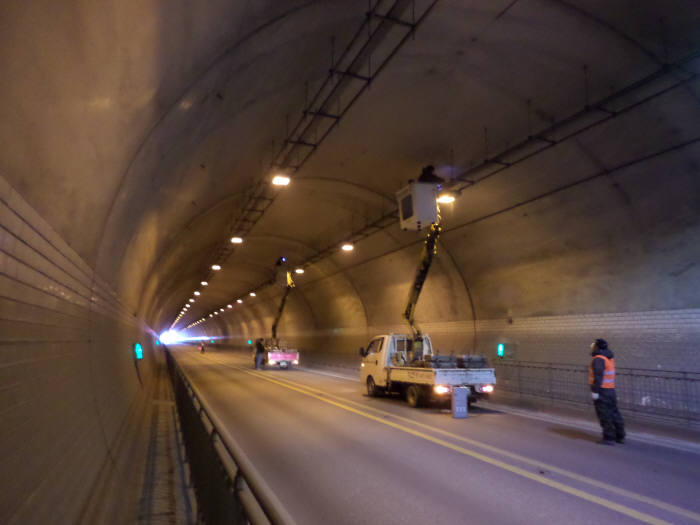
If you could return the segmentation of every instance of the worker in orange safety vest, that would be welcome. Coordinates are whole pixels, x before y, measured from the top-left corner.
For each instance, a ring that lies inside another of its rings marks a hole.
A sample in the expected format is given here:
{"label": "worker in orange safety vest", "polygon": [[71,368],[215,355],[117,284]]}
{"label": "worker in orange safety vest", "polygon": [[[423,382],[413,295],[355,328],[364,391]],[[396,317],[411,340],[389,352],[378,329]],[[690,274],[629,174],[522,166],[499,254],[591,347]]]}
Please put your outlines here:
{"label": "worker in orange safety vest", "polygon": [[599,443],[613,446],[615,442],[624,444],[625,438],[624,421],[618,409],[615,387],[615,369],[614,354],[608,347],[608,343],[603,339],[596,339],[591,345],[592,359],[589,369],[589,382],[596,412],[603,432],[602,439]]}

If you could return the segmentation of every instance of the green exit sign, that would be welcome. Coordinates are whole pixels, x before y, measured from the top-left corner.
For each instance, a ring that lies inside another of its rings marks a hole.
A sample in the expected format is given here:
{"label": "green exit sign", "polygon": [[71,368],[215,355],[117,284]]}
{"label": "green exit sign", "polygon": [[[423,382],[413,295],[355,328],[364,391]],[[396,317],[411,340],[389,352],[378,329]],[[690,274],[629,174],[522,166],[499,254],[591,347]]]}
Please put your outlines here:
{"label": "green exit sign", "polygon": [[140,343],[135,343],[134,346],[135,359],[139,360],[143,359],[143,349]]}
{"label": "green exit sign", "polygon": [[497,348],[497,355],[499,358],[503,358],[505,355],[505,344],[503,343],[498,343]]}

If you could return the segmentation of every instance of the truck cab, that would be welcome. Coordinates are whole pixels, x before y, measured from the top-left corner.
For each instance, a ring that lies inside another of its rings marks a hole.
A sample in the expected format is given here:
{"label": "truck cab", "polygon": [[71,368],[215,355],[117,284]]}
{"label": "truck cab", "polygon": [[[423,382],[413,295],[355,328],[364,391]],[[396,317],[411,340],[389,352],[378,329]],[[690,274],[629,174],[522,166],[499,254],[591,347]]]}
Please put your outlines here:
{"label": "truck cab", "polygon": [[421,353],[423,357],[434,354],[431,339],[427,334],[423,336],[421,349],[418,346],[411,336],[407,334],[389,334],[374,337],[367,346],[361,365],[363,382],[366,384],[368,378],[372,378],[376,387],[387,387],[387,381],[386,368],[392,366],[407,366]]}

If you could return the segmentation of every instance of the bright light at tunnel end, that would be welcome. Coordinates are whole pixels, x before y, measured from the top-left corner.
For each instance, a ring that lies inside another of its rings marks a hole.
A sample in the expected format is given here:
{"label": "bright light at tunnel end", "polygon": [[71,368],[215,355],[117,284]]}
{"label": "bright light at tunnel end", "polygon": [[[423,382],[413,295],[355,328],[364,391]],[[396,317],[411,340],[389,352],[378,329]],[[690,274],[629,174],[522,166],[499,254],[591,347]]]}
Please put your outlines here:
{"label": "bright light at tunnel end", "polygon": [[176,344],[181,342],[184,340],[184,336],[179,332],[175,330],[168,330],[160,334],[159,338],[162,343],[166,345],[172,344]]}

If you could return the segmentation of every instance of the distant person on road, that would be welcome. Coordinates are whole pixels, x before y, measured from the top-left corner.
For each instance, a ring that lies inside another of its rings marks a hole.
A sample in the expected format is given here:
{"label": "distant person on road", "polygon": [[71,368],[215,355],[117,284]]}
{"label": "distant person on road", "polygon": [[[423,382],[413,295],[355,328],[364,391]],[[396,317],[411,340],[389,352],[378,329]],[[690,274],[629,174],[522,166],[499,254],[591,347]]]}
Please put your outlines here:
{"label": "distant person on road", "polygon": [[205,353],[205,345],[203,341],[201,342],[200,343],[199,348],[201,353]]}
{"label": "distant person on road", "polygon": [[262,368],[262,366],[265,350],[263,343],[263,340],[260,338],[256,340],[255,366],[255,368],[258,369]]}
{"label": "distant person on road", "polygon": [[601,444],[612,445],[616,442],[621,444],[625,442],[625,431],[623,418],[618,410],[615,387],[615,371],[614,354],[608,347],[608,343],[603,339],[596,339],[591,345],[592,359],[589,369],[589,382],[596,412],[603,432]]}

